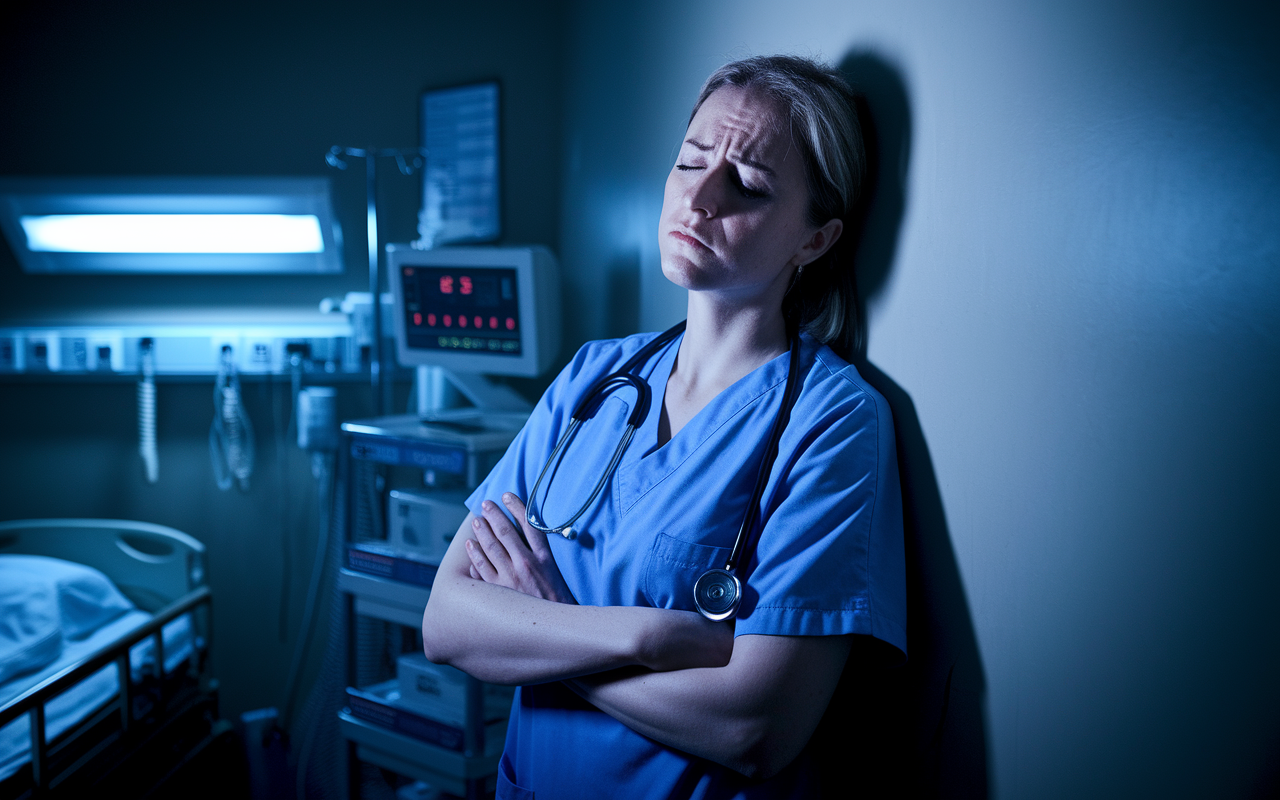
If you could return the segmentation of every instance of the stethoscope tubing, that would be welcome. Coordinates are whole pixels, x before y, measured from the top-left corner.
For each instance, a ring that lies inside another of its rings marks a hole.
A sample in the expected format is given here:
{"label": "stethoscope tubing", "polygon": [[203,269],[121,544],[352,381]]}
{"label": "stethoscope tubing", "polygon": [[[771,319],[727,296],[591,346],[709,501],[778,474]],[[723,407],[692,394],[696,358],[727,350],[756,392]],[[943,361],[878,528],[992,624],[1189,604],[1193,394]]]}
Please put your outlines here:
{"label": "stethoscope tubing", "polygon": [[575,538],[574,524],[583,515],[599,496],[609,477],[617,467],[634,434],[637,427],[629,423],[613,454],[610,463],[597,482],[590,496],[568,521],[558,526],[545,526],[535,509],[534,500],[545,476],[553,463],[559,468],[562,452],[572,440],[584,420],[580,418],[573,418],[569,427],[541,471],[530,494],[530,501],[526,509],[526,518],[530,525],[542,532],[559,534],[568,539]]}
{"label": "stethoscope tubing", "polygon": [[[577,534],[573,526],[598,498],[609,478],[615,471],[637,428],[647,418],[651,394],[649,384],[634,371],[684,330],[686,323],[682,322],[657,337],[636,353],[617,371],[604,376],[593,384],[575,406],[569,426],[538,475],[526,507],[526,520],[531,526],[545,533],[557,533],[571,540]],[[626,428],[606,468],[601,475],[589,497],[567,522],[557,526],[547,526],[540,517],[538,492],[549,472],[553,475],[559,469],[566,449],[583,423],[592,416],[608,393],[622,386],[630,386],[637,391],[637,399],[628,417]],[[800,338],[797,331],[789,330],[790,345],[788,374],[780,408],[773,422],[752,492],[730,554],[723,569],[710,569],[699,578],[694,587],[695,605],[703,616],[715,622],[735,616],[742,596],[741,582],[737,573],[751,536],[754,521],[776,459],[782,434],[786,427],[799,390],[799,359]]]}
{"label": "stethoscope tubing", "polygon": [[[574,408],[569,427],[559,441],[540,473],[530,494],[526,510],[526,520],[535,529],[548,534],[555,533],[571,540],[576,534],[573,525],[597,499],[619,463],[636,430],[647,416],[651,400],[651,389],[647,382],[634,371],[684,331],[687,322],[682,321],[652,340],[626,361],[620,369],[597,380],[584,394]],[[549,470],[553,473],[559,469],[566,448],[575,436],[581,424],[592,416],[608,393],[624,384],[637,390],[637,398],[628,417],[626,428],[606,470],[602,473],[587,501],[563,524],[552,526],[544,522],[538,509],[541,504],[537,501],[538,491]]]}
{"label": "stethoscope tubing", "polygon": [[724,568],[727,573],[736,574],[736,568],[748,542],[753,522],[768,482],[768,478],[776,459],[782,433],[789,421],[791,409],[795,401],[795,394],[798,390],[799,356],[799,336],[794,334],[791,338],[789,369],[781,407],[774,420],[754,487],[746,508],[745,514],[732,550]]}

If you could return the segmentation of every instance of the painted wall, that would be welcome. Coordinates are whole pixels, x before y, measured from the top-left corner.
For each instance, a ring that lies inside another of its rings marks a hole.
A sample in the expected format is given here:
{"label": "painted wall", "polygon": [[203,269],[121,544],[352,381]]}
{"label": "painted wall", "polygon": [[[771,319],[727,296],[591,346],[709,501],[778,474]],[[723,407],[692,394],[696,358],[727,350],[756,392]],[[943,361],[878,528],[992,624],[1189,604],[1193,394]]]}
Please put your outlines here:
{"label": "painted wall", "polygon": [[[559,165],[561,13],[555,4],[537,8],[514,2],[468,5],[381,1],[372,3],[143,2],[66,2],[10,4],[0,15],[0,175],[329,175],[346,235],[346,272],[337,276],[30,276],[22,273],[7,246],[0,246],[0,326],[44,315],[76,319],[101,308],[284,306],[314,308],[322,297],[368,288],[364,227],[364,178],[360,163],[342,174],[325,167],[323,155],[332,144],[404,146],[419,143],[419,94],[426,89],[497,78],[503,87],[504,241],[557,245]],[[247,380],[244,393],[257,435],[258,459],[250,493],[216,490],[208,453],[212,381],[159,383],[160,478],[156,486],[145,485],[138,460],[133,383],[21,379],[0,380],[0,518],[85,516],[141,519],[182,528],[206,544],[215,603],[215,673],[221,680],[224,715],[280,703],[315,547],[315,488],[306,457],[288,440],[288,382]],[[420,183],[384,167],[381,200],[385,241],[415,239]],[[345,419],[371,415],[370,393],[362,382],[339,385],[340,416]]]}
{"label": "painted wall", "polygon": [[863,89],[882,164],[858,267],[869,319],[865,372],[894,405],[908,506],[912,660],[898,674],[858,676],[859,705],[835,723],[854,785],[886,791],[906,785],[949,797],[1267,797],[1280,786],[1280,663],[1274,571],[1280,551],[1275,503],[1280,443],[1280,57],[1273,46],[1278,16],[1253,4],[1194,2],[773,2],[577,4],[567,77],[562,235],[575,340],[664,327],[683,315],[684,298],[661,277],[654,238],[664,183],[700,82],[726,59],[779,51],[827,57]]}

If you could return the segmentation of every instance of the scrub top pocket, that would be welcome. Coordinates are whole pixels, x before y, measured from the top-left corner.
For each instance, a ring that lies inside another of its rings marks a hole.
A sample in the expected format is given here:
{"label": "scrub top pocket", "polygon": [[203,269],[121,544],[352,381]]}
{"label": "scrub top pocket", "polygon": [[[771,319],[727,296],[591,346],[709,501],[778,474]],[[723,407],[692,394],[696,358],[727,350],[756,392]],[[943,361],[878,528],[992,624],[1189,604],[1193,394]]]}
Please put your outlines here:
{"label": "scrub top pocket", "polygon": [[646,599],[655,607],[682,610],[697,611],[693,599],[693,587],[700,576],[710,568],[723,568],[731,549],[690,542],[660,533],[653,544],[647,559],[643,586]]}

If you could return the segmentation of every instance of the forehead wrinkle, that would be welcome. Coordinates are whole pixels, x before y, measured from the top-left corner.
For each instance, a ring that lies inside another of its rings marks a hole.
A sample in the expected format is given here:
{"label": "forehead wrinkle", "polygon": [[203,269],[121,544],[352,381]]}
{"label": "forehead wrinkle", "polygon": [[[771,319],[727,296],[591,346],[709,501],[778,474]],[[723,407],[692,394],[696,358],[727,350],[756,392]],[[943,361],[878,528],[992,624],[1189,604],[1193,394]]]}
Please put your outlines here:
{"label": "forehead wrinkle", "polygon": [[[777,147],[775,136],[786,136],[786,148],[781,155],[781,161],[785,162],[794,146],[788,125],[784,130],[776,108],[768,108],[765,114],[754,116],[750,114],[752,102],[723,109],[714,123],[709,125],[709,120],[703,119],[703,127],[713,127],[715,138],[711,144],[697,138],[698,132],[686,137],[686,143],[703,152],[711,152],[727,135],[731,140],[731,154],[736,161],[772,176],[777,175],[776,170],[760,159],[765,155],[760,151]],[[695,117],[695,125],[702,111],[706,104]],[[746,140],[745,146],[737,146],[742,139]],[[774,106],[772,102],[765,102],[769,106]]]}

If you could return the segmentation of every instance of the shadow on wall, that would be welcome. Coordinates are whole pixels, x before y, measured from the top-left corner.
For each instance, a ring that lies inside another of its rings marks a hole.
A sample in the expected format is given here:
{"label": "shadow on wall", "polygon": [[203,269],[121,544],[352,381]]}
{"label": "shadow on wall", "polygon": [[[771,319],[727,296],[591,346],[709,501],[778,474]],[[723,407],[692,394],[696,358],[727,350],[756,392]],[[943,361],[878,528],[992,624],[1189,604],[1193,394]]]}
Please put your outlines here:
{"label": "shadow on wall", "polygon": [[903,494],[907,565],[909,662],[888,670],[867,664],[875,659],[852,657],[819,733],[818,755],[833,772],[826,781],[828,797],[988,797],[985,679],[972,621],[956,561],[931,457],[910,394],[866,359],[866,306],[883,288],[894,261],[905,204],[906,180],[911,142],[911,113],[906,85],[898,69],[877,54],[855,50],[837,65],[860,96],[858,110],[866,139],[869,167],[858,220],[848,233],[860,236],[856,260],[860,297],[857,311],[863,345],[852,359],[863,376],[885,396],[893,411]]}

